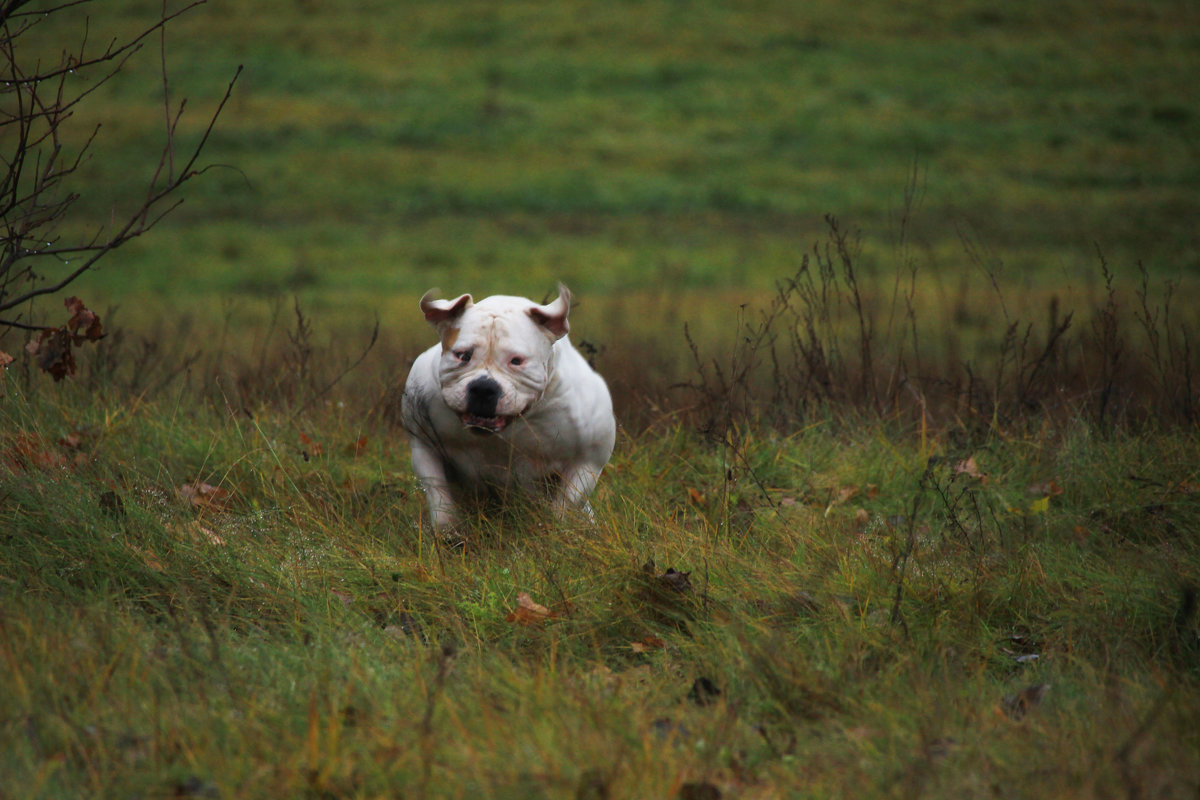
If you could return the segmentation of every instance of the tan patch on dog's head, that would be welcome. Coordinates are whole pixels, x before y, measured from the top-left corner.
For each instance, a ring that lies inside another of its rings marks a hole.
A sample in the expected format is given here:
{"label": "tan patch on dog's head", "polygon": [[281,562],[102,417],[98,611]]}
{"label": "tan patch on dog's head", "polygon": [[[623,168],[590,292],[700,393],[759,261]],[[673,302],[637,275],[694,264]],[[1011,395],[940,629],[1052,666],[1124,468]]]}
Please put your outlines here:
{"label": "tan patch on dog's head", "polygon": [[444,352],[452,349],[458,338],[460,330],[456,327],[449,327],[444,332],[442,338],[442,347]]}

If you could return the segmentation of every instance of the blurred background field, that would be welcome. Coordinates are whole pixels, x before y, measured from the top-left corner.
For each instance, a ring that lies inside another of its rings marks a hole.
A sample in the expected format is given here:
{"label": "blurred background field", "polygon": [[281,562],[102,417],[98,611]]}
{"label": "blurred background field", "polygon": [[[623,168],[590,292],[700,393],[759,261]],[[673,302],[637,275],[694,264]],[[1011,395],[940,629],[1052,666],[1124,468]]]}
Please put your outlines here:
{"label": "blurred background field", "polygon": [[[923,303],[935,314],[969,282],[972,301],[987,313],[995,304],[990,278],[997,278],[1017,308],[1026,293],[1040,306],[1048,291],[1089,303],[1098,293],[1097,247],[1118,273],[1143,263],[1154,279],[1192,282],[1200,269],[1197,220],[1200,209],[1200,10],[1185,2],[924,3],[512,2],[267,2],[210,2],[170,25],[165,42],[172,102],[189,97],[179,144],[195,141],[238,65],[246,67],[204,155],[207,163],[223,165],[188,187],[186,203],[151,233],[115,254],[74,287],[94,308],[118,305],[120,322],[138,328],[183,314],[261,326],[277,298],[297,298],[325,330],[341,330],[379,314],[386,335],[405,342],[424,335],[412,303],[425,289],[542,295],[563,279],[594,309],[579,325],[597,339],[629,324],[607,300],[633,307],[639,326],[679,339],[681,321],[662,311],[661,297],[687,295],[692,326],[727,321],[740,303],[762,298],[821,239],[827,212],[861,236],[860,270],[871,293],[890,294],[896,273],[920,265]],[[153,41],[75,111],[79,136],[101,124],[72,223],[92,230],[138,205],[161,143],[164,113],[158,42]],[[142,28],[162,10],[157,2],[114,2],[92,8],[87,35],[93,44]],[[61,14],[42,33],[49,54],[83,37],[82,15]]]}
{"label": "blurred background field", "polygon": [[[1197,797],[1200,551],[1200,314],[1200,6],[1183,2],[533,2],[209,1],[166,28],[167,105],[157,38],[72,110],[70,149],[100,130],[70,186],[81,194],[60,231],[65,242],[113,225],[140,207],[163,144],[167,110],[189,97],[175,146],[190,153],[240,64],[244,67],[179,208],[60,293],[0,314],[3,322],[61,326],[70,293],[102,315],[106,336],[75,348],[77,374],[56,382],[24,350],[39,333],[0,325],[0,350],[18,357],[0,376],[0,797],[415,797],[420,798]],[[516,503],[473,519],[460,549],[431,538],[395,411],[409,360],[434,339],[416,307],[423,291],[549,295],[561,279],[576,293],[571,336],[611,384],[622,433],[595,496],[596,524],[578,526]],[[58,5],[21,43],[45,62],[143,32],[164,14],[160,0]],[[72,267],[39,259],[45,281]]]}

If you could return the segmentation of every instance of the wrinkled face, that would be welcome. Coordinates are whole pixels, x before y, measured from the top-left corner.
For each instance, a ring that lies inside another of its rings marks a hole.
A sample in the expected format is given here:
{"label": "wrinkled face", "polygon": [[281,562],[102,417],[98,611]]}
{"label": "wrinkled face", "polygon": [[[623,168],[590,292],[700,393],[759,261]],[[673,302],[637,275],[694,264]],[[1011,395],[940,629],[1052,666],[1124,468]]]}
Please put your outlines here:
{"label": "wrinkled face", "polygon": [[442,397],[450,409],[457,413],[465,426],[480,432],[500,433],[515,419],[525,413],[541,395],[549,380],[553,345],[558,335],[539,320],[536,309],[543,308],[524,298],[492,297],[468,306],[440,328],[442,342],[439,369]]}

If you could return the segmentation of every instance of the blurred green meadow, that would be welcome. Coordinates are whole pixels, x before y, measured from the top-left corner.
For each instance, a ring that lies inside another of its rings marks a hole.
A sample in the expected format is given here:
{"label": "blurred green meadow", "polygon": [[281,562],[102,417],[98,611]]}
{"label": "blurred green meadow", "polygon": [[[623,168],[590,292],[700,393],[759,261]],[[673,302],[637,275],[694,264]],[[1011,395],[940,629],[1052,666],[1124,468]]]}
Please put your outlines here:
{"label": "blurred green meadow", "polygon": [[[215,169],[187,189],[184,207],[76,284],[92,306],[121,305],[126,323],[187,312],[213,317],[234,301],[250,323],[274,297],[297,297],[328,326],[377,313],[389,321],[412,320],[414,298],[434,285],[448,292],[544,294],[562,279],[586,299],[697,292],[715,298],[707,313],[723,320],[738,303],[761,296],[819,240],[827,212],[861,234],[861,270],[888,291],[895,272],[916,261],[930,286],[922,300],[994,277],[1019,295],[1035,287],[1087,297],[1098,283],[1097,247],[1118,272],[1142,262],[1155,278],[1192,280],[1200,270],[1200,87],[1200,12],[1193,4],[1112,2],[994,3],[781,2],[345,3],[272,0],[252,3],[210,2],[170,25],[165,44],[172,102],[188,97],[178,145],[194,142],[238,65],[245,67],[203,157]],[[139,203],[163,137],[163,91],[157,40],[75,112],[80,136],[101,123],[74,224],[97,226]],[[157,17],[158,2],[120,2],[91,8],[89,42],[131,31]],[[63,13],[45,37],[77,41],[83,23]]]}
{"label": "blurred green meadow", "polygon": [[[18,359],[0,373],[0,798],[478,798],[560,800],[882,797],[1189,798],[1200,792],[1200,434],[1200,242],[1200,6],[1182,2],[758,2],[210,2],[191,10],[73,109],[71,148],[102,127],[72,186],[81,193],[61,233],[87,236],[140,206],[162,147],[168,109],[189,98],[175,141],[181,155],[196,143],[239,65],[244,67],[180,207],[68,288],[102,316],[107,336],[76,348],[77,373],[55,382],[23,352],[34,332],[5,328],[0,347]],[[576,293],[571,336],[610,382],[620,424],[617,448],[593,498],[595,523],[553,517],[533,502],[483,510],[452,544],[431,536],[396,411],[408,360],[434,340],[415,303],[426,289],[547,296],[561,279]],[[46,59],[142,31],[162,14],[161,2],[113,1],[59,9],[33,31]],[[62,294],[19,310],[19,323],[62,324]]]}

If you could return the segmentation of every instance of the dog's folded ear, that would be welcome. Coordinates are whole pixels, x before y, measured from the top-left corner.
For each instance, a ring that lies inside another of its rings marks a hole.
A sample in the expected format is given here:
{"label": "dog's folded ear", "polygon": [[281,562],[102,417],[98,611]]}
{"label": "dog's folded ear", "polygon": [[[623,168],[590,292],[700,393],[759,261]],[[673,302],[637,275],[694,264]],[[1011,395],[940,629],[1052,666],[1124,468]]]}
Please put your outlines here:
{"label": "dog's folded ear", "polygon": [[441,300],[435,299],[439,290],[431,289],[420,299],[420,307],[424,314],[427,321],[431,324],[441,333],[450,325],[457,321],[468,308],[474,303],[470,294],[464,294],[453,300]]}
{"label": "dog's folded ear", "polygon": [[559,298],[548,304],[531,307],[528,311],[529,316],[555,340],[559,339],[566,335],[569,330],[568,315],[570,307],[571,293],[564,284],[558,283]]}

